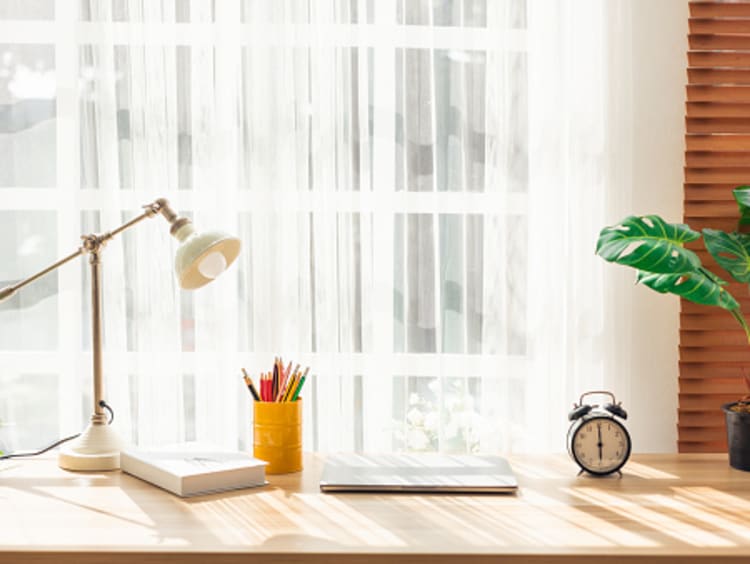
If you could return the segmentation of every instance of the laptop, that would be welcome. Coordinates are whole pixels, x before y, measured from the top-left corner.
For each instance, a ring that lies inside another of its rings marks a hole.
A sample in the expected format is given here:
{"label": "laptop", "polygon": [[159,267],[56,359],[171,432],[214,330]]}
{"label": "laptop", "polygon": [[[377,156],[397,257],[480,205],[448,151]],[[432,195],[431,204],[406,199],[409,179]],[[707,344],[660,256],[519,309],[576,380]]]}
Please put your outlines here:
{"label": "laptop", "polygon": [[495,456],[462,454],[456,455],[429,453],[387,454],[365,454],[343,453],[328,456],[320,483],[320,489],[324,492],[408,492],[431,493],[515,493],[518,487],[517,481],[509,464],[505,459]]}

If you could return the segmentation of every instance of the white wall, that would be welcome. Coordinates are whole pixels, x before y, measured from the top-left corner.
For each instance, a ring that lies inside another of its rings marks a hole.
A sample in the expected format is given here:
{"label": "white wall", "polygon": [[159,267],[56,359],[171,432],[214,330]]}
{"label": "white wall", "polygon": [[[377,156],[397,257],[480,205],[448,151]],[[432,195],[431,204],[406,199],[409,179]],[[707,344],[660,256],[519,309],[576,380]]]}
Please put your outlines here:
{"label": "white wall", "polygon": [[[624,18],[630,18],[632,34],[623,33],[612,56],[612,71],[617,75],[619,115],[610,117],[621,124],[612,165],[624,187],[632,185],[631,198],[612,198],[607,205],[613,223],[629,214],[656,214],[671,222],[682,222],[684,143],[684,104],[685,98],[688,0],[624,0],[619,7]],[[628,424],[636,452],[676,452],[677,431],[679,299],[675,296],[658,294],[644,287],[633,287],[633,270],[613,266],[606,274],[612,311],[608,321],[609,331],[626,327],[626,340],[618,345],[616,354],[609,366],[608,382],[617,390],[617,383],[630,382],[620,392],[624,406],[629,412]]]}

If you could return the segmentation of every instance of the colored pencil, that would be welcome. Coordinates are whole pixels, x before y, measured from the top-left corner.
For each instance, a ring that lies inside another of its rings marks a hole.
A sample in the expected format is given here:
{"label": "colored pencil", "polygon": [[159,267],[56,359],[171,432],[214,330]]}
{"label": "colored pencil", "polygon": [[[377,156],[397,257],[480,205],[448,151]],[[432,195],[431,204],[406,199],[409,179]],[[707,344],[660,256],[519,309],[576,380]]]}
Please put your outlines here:
{"label": "colored pencil", "polygon": [[287,374],[285,373],[282,360],[279,357],[278,362],[279,372],[280,376],[279,381],[278,392],[274,400],[274,401],[278,402],[283,401],[283,397],[285,393],[288,380]]}
{"label": "colored pencil", "polygon": [[303,375],[299,382],[299,383],[296,388],[293,396],[291,400],[292,402],[297,401],[298,398],[300,394],[302,388],[306,380],[308,374],[304,374],[306,375]]}
{"label": "colored pencil", "polygon": [[282,401],[285,402],[289,401],[295,387],[296,387],[299,375],[298,374],[293,374],[288,383],[286,391]]}
{"label": "colored pencil", "polygon": [[279,373],[278,369],[279,367],[278,363],[278,359],[275,359],[273,369],[272,378],[271,401],[275,401],[279,390]]}
{"label": "colored pencil", "polygon": [[248,389],[253,397],[255,401],[260,401],[261,399],[251,379],[244,368],[242,368],[243,375],[243,379]]}

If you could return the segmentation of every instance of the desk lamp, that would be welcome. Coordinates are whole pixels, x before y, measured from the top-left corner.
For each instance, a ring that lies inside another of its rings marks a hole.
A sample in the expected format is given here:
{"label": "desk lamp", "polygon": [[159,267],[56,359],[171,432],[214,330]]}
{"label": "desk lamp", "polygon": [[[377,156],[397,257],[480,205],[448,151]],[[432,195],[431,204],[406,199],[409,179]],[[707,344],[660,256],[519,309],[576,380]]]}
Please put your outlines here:
{"label": "desk lamp", "polygon": [[94,412],[86,429],[75,439],[60,449],[58,460],[59,466],[68,470],[81,471],[118,469],[120,464],[120,453],[123,443],[117,434],[108,424],[104,409],[109,407],[104,400],[103,381],[101,310],[101,254],[106,243],[116,235],[145,219],[160,214],[171,224],[170,232],[180,243],[176,251],[175,270],[180,286],[185,289],[194,289],[204,286],[223,272],[238,256],[240,249],[240,240],[221,231],[196,232],[190,220],[179,216],[173,211],[166,199],[160,199],[144,206],[145,212],[112,231],[81,236],[82,245],[73,253],[63,258],[34,275],[0,290],[0,302],[13,296],[16,291],[79,256],[88,254],[91,274],[91,315],[93,364]]}

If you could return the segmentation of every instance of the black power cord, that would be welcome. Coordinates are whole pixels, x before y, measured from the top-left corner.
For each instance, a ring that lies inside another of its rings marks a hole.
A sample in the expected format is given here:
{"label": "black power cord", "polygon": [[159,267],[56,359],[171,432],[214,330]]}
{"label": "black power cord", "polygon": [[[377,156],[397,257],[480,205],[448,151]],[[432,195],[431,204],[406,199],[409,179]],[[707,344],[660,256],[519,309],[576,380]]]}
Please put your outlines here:
{"label": "black power cord", "polygon": [[0,456],[0,460],[3,460],[15,458],[36,456],[44,453],[66,442],[76,438],[81,435],[79,433],[65,438],[61,439],[54,443],[48,446],[41,450],[33,452],[28,452],[12,453]]}
{"label": "black power cord", "polygon": [[100,400],[99,402],[99,406],[104,408],[108,411],[109,415],[109,418],[108,425],[111,425],[114,420],[114,413],[112,409],[104,400]]}
{"label": "black power cord", "polygon": [[[28,457],[36,456],[47,452],[56,447],[80,436],[80,432],[62,439],[61,439],[39,451],[11,453],[0,456],[0,460],[3,460],[15,458]],[[114,412],[110,406],[103,400],[100,400],[99,405],[107,410],[109,414],[109,419],[108,424],[112,424],[114,417]]]}

